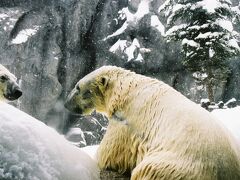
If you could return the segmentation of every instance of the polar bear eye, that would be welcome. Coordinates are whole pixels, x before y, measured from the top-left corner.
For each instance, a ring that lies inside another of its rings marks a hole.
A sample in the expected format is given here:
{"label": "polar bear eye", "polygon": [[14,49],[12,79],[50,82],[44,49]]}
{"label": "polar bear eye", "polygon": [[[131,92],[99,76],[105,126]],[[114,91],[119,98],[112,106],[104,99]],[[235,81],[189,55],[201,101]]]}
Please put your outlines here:
{"label": "polar bear eye", "polygon": [[86,99],[91,98],[92,94],[90,90],[86,90],[83,94],[82,98],[83,96],[83,99]]}
{"label": "polar bear eye", "polygon": [[7,81],[8,79],[9,78],[5,75],[1,76],[0,77],[0,81],[3,82]]}

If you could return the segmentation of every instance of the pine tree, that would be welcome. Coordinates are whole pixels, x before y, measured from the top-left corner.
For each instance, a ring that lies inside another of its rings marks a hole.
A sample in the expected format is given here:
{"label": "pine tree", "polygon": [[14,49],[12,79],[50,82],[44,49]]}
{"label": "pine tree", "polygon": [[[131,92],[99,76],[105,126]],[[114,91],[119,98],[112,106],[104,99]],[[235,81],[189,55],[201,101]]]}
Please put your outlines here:
{"label": "pine tree", "polygon": [[231,7],[231,0],[166,0],[159,10],[165,13],[167,17],[167,23],[168,29],[166,33],[166,38],[169,40],[181,41],[184,58],[183,63],[187,69],[191,71],[196,79],[206,87],[209,100],[214,102],[214,88],[226,80],[230,71],[228,65],[227,60],[231,57],[238,54],[240,51],[236,38],[238,34],[237,32],[233,30],[233,26],[231,20],[233,19],[234,13]]}

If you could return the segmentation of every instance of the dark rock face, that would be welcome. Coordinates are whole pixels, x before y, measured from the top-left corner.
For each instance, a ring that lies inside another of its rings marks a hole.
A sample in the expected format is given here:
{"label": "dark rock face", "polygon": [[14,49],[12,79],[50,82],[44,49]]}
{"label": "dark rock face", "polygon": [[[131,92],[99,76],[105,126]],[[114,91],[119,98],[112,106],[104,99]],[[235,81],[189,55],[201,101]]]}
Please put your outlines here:
{"label": "dark rock face", "polygon": [[[195,82],[190,73],[182,66],[181,61],[180,45],[177,43],[167,43],[157,28],[150,24],[152,19],[157,17],[164,23],[160,16],[156,16],[158,11],[158,7],[163,3],[163,0],[155,0],[150,3],[150,12],[135,21],[129,21],[125,31],[115,36],[111,36],[125,24],[126,18],[120,18],[123,8],[128,7],[129,12],[135,15],[141,2],[140,0],[86,0],[0,0],[0,63],[8,67],[20,79],[20,83],[24,93],[22,97],[16,104],[19,108],[55,128],[60,132],[67,134],[70,128],[80,128],[83,133],[73,133],[71,137],[68,133],[68,138],[73,141],[83,142],[85,141],[87,145],[99,143],[104,133],[107,122],[105,118],[95,114],[94,117],[81,117],[73,115],[63,108],[63,103],[67,95],[79,79],[96,68],[108,64],[120,66],[150,76],[160,79],[174,87],[188,97],[197,102],[202,98],[206,97],[205,90]],[[225,102],[234,96],[238,101],[240,94],[238,90],[240,85],[239,79],[240,61],[239,57],[230,62],[232,68],[231,75],[226,83],[217,89],[216,100],[222,100]],[[124,48],[115,48],[118,41],[124,44]],[[134,48],[132,52],[132,57],[129,56],[129,51]],[[78,146],[84,146],[84,142],[82,144]]]}

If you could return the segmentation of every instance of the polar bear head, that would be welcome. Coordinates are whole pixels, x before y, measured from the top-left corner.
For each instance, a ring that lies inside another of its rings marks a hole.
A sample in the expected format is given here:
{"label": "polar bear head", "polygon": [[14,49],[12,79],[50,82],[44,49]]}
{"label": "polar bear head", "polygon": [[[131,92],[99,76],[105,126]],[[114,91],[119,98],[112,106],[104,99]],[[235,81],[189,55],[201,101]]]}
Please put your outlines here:
{"label": "polar bear head", "polygon": [[22,92],[18,84],[17,83],[17,78],[11,73],[3,66],[0,63],[0,96],[1,100],[8,100],[10,101],[18,99],[22,94]]}
{"label": "polar bear head", "polygon": [[109,66],[105,66],[98,69],[87,75],[83,78],[76,84],[74,88],[68,96],[66,101],[65,103],[65,107],[72,112],[79,114],[83,114],[84,115],[89,114],[95,109],[99,112],[105,112],[106,105],[105,102],[106,98],[105,97],[106,93],[105,92],[110,85],[109,82],[111,76],[110,72],[114,72],[112,71],[117,68],[115,67]]}

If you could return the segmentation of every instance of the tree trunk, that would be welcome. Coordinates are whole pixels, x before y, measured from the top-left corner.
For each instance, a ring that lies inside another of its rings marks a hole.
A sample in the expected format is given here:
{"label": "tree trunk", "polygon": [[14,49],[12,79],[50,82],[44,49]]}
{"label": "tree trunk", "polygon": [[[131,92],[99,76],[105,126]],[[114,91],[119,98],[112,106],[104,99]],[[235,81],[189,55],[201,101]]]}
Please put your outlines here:
{"label": "tree trunk", "polygon": [[209,81],[206,85],[207,90],[208,98],[210,102],[214,102],[214,98],[213,85],[211,82],[211,80],[210,78],[210,83]]}
{"label": "tree trunk", "polygon": [[214,102],[214,93],[213,89],[214,87],[213,80],[213,76],[212,69],[213,68],[209,67],[207,69],[207,76],[208,76],[207,78],[206,87],[209,101],[212,102]]}

